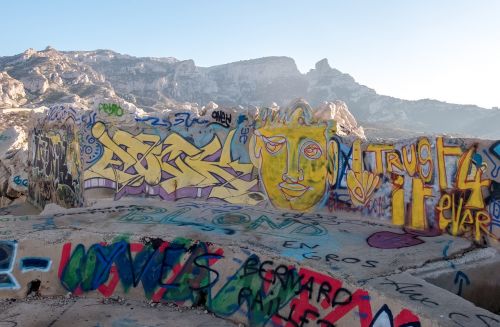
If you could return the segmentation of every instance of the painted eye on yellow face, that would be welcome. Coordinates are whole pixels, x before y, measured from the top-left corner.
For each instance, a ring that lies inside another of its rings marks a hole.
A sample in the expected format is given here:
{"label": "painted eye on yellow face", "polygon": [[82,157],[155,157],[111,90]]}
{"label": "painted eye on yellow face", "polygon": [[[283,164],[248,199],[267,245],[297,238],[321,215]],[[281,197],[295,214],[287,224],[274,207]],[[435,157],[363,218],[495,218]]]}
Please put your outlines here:
{"label": "painted eye on yellow face", "polygon": [[322,154],[321,146],[317,143],[312,141],[308,141],[302,146],[302,151],[305,157],[311,160],[314,160],[319,158]]}
{"label": "painted eye on yellow face", "polygon": [[283,137],[275,136],[277,137],[269,137],[269,138],[262,136],[262,140],[264,141],[266,150],[271,154],[273,155],[278,153],[283,147],[285,145],[286,139]]}

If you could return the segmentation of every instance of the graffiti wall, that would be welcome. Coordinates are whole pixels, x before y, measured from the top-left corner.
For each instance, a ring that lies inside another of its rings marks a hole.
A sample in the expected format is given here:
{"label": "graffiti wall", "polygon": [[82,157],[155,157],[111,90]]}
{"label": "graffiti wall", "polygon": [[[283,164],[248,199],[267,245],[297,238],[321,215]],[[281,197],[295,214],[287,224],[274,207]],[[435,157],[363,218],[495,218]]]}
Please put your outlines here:
{"label": "graffiti wall", "polygon": [[[134,242],[125,237],[117,237],[110,242],[69,242],[46,248],[42,246],[36,247],[38,253],[57,253],[53,259],[48,256],[25,256],[18,251],[19,243],[13,240],[0,241],[0,292],[14,291],[51,293],[110,297],[119,295],[158,302],[174,302],[180,305],[203,305],[219,316],[245,323],[251,326],[303,326],[308,325],[331,326],[421,326],[419,317],[399,302],[391,300],[387,303],[375,293],[349,284],[333,276],[306,268],[277,261],[241,249],[223,248],[211,243],[180,238],[169,241],[159,239],[145,238]],[[30,284],[21,282],[27,278],[37,276]],[[28,285],[31,290],[24,290],[24,285]],[[38,286],[33,290],[36,280]]]}
{"label": "graffiti wall", "polygon": [[78,207],[83,205],[83,187],[81,179],[82,170],[79,147],[80,141],[78,135],[79,129],[77,123],[78,115],[75,109],[62,107],[51,107],[46,117],[42,118],[34,128],[30,130],[28,159],[30,168],[30,173],[27,181],[19,180],[28,186],[28,197],[32,203],[42,208],[48,203],[55,203],[64,207]]}
{"label": "graffiti wall", "polygon": [[486,141],[437,137],[422,137],[415,139],[392,143],[363,143],[355,141],[349,145],[345,143],[339,143],[339,171],[333,193],[328,203],[329,210],[340,210],[355,211],[367,216],[390,220],[394,225],[403,226],[415,230],[439,230],[455,235],[467,236],[480,243],[488,239],[497,239],[500,234],[496,209],[499,195],[498,160],[495,156],[494,143]]}
{"label": "graffiti wall", "polygon": [[[66,110],[52,111],[32,134],[30,144],[34,171],[46,170],[46,179],[38,177],[37,182],[29,181],[31,197],[39,203],[63,201],[57,192],[72,195],[64,200],[66,207],[83,204],[82,188],[86,198],[100,197],[103,193],[118,199],[124,196],[154,197],[165,200],[194,199],[224,203],[253,205],[299,211],[346,212],[405,227],[411,231],[441,232],[467,237],[479,243],[499,238],[500,234],[500,141],[493,141],[440,137],[426,137],[390,142],[370,142],[338,135],[335,121],[319,118],[306,102],[299,101],[289,108],[276,111],[265,109],[256,114],[215,109],[203,114],[177,111],[149,116],[135,116],[115,104],[102,104],[95,110],[77,114]],[[74,120],[78,135],[70,128],[55,131],[43,127],[53,121],[68,121]],[[49,167],[63,166],[61,158],[66,158],[68,173],[55,176],[45,162],[53,162]],[[50,151],[46,147],[59,149]]]}

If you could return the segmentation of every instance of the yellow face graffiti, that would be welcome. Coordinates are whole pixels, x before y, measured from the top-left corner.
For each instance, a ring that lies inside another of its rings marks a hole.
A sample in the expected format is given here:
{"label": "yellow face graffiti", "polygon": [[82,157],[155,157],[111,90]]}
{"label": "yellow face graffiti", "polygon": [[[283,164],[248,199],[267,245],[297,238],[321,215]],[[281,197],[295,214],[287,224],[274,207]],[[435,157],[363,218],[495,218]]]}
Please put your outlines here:
{"label": "yellow face graffiti", "polygon": [[282,123],[274,124],[267,124],[255,131],[254,141],[254,164],[259,168],[261,181],[271,202],[275,207],[305,211],[310,209],[320,201],[325,194],[328,181],[333,182],[334,172],[333,161],[329,163],[329,158],[333,159],[336,153],[335,148],[336,142],[327,142],[326,134],[327,130],[327,124],[306,124],[303,108],[296,108],[288,119],[286,125]]}

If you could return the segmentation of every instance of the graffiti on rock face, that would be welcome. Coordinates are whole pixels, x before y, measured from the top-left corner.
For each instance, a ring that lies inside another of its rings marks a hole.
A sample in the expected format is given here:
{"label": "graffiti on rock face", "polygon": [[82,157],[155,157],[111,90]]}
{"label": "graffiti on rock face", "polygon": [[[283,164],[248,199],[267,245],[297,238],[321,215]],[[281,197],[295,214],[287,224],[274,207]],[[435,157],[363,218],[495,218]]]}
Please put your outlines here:
{"label": "graffiti on rock face", "polygon": [[112,116],[120,117],[123,116],[124,112],[120,105],[113,103],[100,103],[99,106],[99,111],[102,111],[106,113],[107,115]]}
{"label": "graffiti on rock face", "polygon": [[378,186],[380,181],[380,177],[374,173],[364,170],[363,165],[361,149],[360,145],[361,141],[357,140],[353,142],[352,157],[352,162],[351,169],[347,175],[347,184],[353,205],[366,205],[370,200],[373,193]]}
{"label": "graffiti on rock face", "polygon": [[223,127],[228,128],[230,127],[232,119],[232,115],[229,113],[223,112],[225,111],[213,111],[211,115],[211,116],[214,120],[215,121],[210,124],[217,124]]}
{"label": "graffiti on rock face", "polygon": [[462,153],[455,148],[454,150],[455,154],[459,159],[457,165],[457,171],[455,177],[455,188],[450,190],[446,189],[447,183],[444,177],[440,182],[442,193],[436,208],[439,223],[439,227],[443,230],[447,230],[451,235],[466,235],[472,238],[476,241],[480,241],[484,237],[496,238],[489,230],[491,219],[485,203],[483,189],[486,193],[492,181],[483,177],[485,170],[481,157],[473,147]]}
{"label": "graffiti on rock face", "polygon": [[134,119],[138,122],[142,122],[153,127],[160,127],[169,129],[175,127],[182,127],[189,128],[193,126],[202,125],[207,125],[210,121],[196,117],[191,117],[194,115],[190,112],[177,112],[171,117],[161,117],[149,116],[137,117]]}
{"label": "graffiti on rock face", "polygon": [[497,160],[500,160],[500,141],[496,141],[490,146],[489,151],[495,156]]}
{"label": "graffiti on rock face", "polygon": [[[497,184],[495,172],[491,163],[487,163],[486,159],[493,160],[493,155],[484,158],[480,153],[486,153],[485,145],[458,139],[447,139],[440,137],[433,139],[422,136],[413,142],[407,141],[391,144],[363,144],[355,140],[350,147],[343,145],[339,145],[339,171],[334,193],[328,200],[334,203],[328,207],[334,210],[354,211],[371,216],[389,217],[394,225],[417,231],[432,231],[438,229],[456,236],[466,236],[477,242],[499,238],[492,230],[494,220],[490,209],[495,200],[493,185]],[[385,197],[389,199],[388,203],[378,201],[379,206],[373,206],[372,201]],[[406,239],[412,238],[411,243],[419,243],[418,238],[406,235]],[[390,237],[386,239],[401,240],[401,235],[396,238]],[[382,234],[375,236],[381,241]]]}
{"label": "graffiti on rock face", "polygon": [[77,124],[81,122],[80,116],[77,109],[72,107],[67,107],[63,105],[57,105],[49,108],[47,115],[42,119],[48,122],[64,122],[68,120],[68,119],[72,119]]}
{"label": "graffiti on rock face", "polygon": [[16,185],[26,187],[28,187],[28,179],[23,179],[21,176],[17,175],[15,177],[14,175],[13,181]]}
{"label": "graffiti on rock face", "polygon": [[500,200],[496,199],[490,202],[489,207],[489,212],[492,220],[491,222],[489,231],[493,234],[498,230],[500,229]]}

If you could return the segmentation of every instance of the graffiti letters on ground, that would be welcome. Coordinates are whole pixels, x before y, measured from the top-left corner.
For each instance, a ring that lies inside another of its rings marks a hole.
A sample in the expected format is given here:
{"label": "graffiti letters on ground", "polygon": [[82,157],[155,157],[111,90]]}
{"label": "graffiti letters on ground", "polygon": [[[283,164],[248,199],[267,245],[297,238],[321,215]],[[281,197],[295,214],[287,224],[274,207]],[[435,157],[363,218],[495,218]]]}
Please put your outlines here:
{"label": "graffiti letters on ground", "polygon": [[[116,219],[121,223],[142,224],[158,224],[193,227],[203,231],[219,233],[230,235],[240,232],[257,230],[259,233],[284,237],[311,237],[326,235],[328,230],[323,226],[317,223],[286,216],[282,214],[277,214],[275,211],[263,212],[255,216],[253,211],[247,207],[246,210],[238,205],[218,204],[212,206],[201,203],[194,203],[185,202],[177,204],[174,210],[156,207],[135,206],[130,209],[128,213]],[[203,215],[198,211],[193,210],[200,208],[201,205],[206,209]],[[201,216],[210,217],[209,219],[194,219],[193,216]],[[208,214],[211,213],[211,218]]]}
{"label": "graffiti letters on ground", "polygon": [[[75,295],[123,296],[133,298],[143,298],[155,302],[172,302],[185,306],[202,305],[219,316],[246,323],[251,326],[355,326],[366,327],[385,326],[400,327],[421,326],[420,318],[408,308],[396,301],[385,302],[378,295],[358,286],[354,286],[337,277],[284,261],[261,257],[246,249],[235,247],[224,248],[212,243],[181,238],[165,241],[159,238],[145,237],[133,242],[126,236],[117,236],[109,242],[67,243],[57,245],[57,258],[42,256],[20,256],[20,251],[27,251],[28,246],[18,247],[17,241],[0,241],[0,291],[7,292],[17,291],[22,287],[30,288],[29,283],[21,286],[14,274],[32,281],[33,276],[40,276],[46,280],[53,280],[46,287],[57,287],[56,282],[67,291]],[[377,279],[374,283],[390,292],[399,293],[403,299],[420,307],[434,309],[444,307],[427,286],[415,281],[400,280],[395,276]],[[474,321],[499,322],[496,318],[482,312],[465,309],[460,313],[442,311],[441,318],[456,322]],[[314,251],[316,245],[295,241],[286,241],[286,247],[302,247]],[[462,288],[467,284],[468,278],[462,273],[455,282]],[[54,253],[54,248],[47,249],[37,248],[37,254]],[[56,262],[58,266],[52,269],[52,262]]]}
{"label": "graffiti letters on ground", "polygon": [[427,231],[423,231],[413,230],[404,229],[404,233],[397,233],[389,231],[384,231],[376,232],[372,234],[367,238],[367,242],[371,247],[383,249],[396,249],[415,246],[421,244],[425,242],[421,237],[431,237],[438,236],[441,232],[437,229]]}
{"label": "graffiti letters on ground", "polygon": [[20,269],[22,272],[31,271],[37,271],[48,272],[50,269],[52,262],[49,258],[41,257],[25,257],[20,260]]}
{"label": "graffiti letters on ground", "polygon": [[[184,239],[177,239],[171,242],[165,242],[159,239],[145,239],[143,243],[130,243],[123,239],[109,244],[102,243],[94,244],[87,248],[81,244],[73,245],[69,243],[63,246],[59,276],[61,283],[67,290],[77,294],[93,291],[99,292],[105,296],[111,296],[119,288],[125,293],[135,288],[141,288],[146,298],[156,301],[173,301],[179,303],[203,304],[218,316],[229,317],[235,314],[244,315],[251,326],[263,326],[270,323],[276,326],[295,326],[310,322],[332,326],[340,321],[353,321],[352,325],[367,326],[378,326],[382,321],[392,326],[400,326],[407,322],[415,326],[420,326],[419,318],[406,308],[394,315],[387,305],[377,308],[372,308],[372,300],[368,292],[362,289],[351,289],[340,280],[308,269],[279,264],[266,260],[262,261],[255,254],[251,254],[230,272],[224,279],[218,269],[218,263],[224,259],[224,250],[209,243],[195,242]],[[231,269],[226,266],[225,275]]]}

